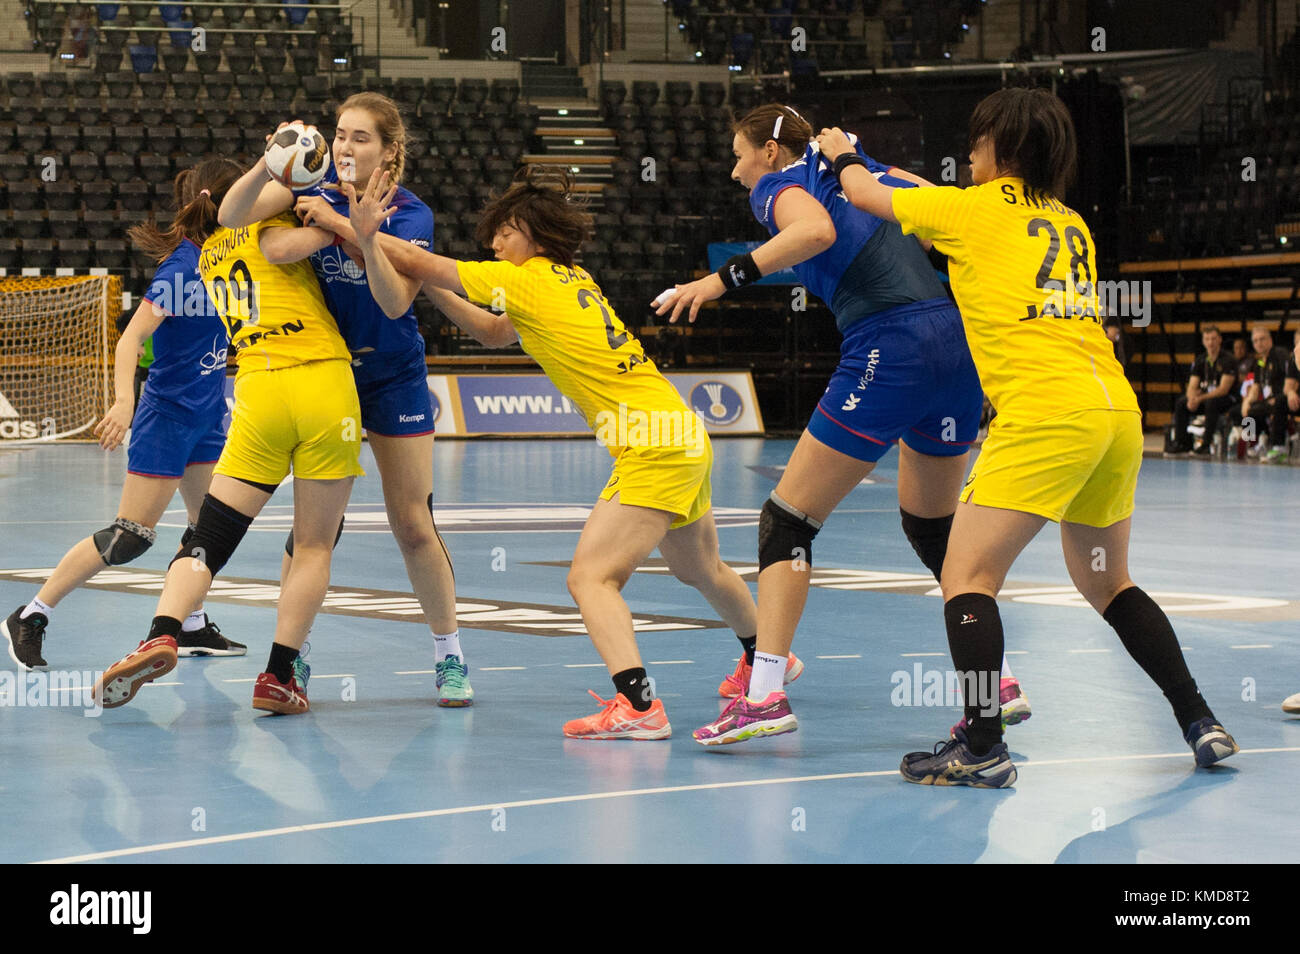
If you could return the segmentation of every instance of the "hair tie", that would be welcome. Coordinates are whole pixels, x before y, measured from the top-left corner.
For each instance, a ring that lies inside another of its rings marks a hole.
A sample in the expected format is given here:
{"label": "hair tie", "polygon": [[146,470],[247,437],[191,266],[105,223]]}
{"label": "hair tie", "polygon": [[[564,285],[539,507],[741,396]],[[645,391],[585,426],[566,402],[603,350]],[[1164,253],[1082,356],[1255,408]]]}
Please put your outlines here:
{"label": "hair tie", "polygon": [[211,195],[210,190],[205,188],[200,191],[199,195],[208,196],[210,199]]}
{"label": "hair tie", "polygon": [[771,138],[779,142],[779,137],[782,124],[784,118],[783,114],[779,114],[775,122],[773,132]]}

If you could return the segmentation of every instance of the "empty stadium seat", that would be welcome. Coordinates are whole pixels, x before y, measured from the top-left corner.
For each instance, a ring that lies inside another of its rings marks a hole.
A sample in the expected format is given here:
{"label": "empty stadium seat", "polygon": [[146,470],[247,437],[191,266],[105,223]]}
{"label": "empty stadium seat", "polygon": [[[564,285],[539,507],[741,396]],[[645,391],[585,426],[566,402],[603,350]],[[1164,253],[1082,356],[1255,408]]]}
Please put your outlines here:
{"label": "empty stadium seat", "polygon": [[[69,239],[77,237],[81,233],[80,215],[78,211],[74,210],[51,209],[47,214],[47,222],[52,236],[56,239]],[[47,185],[47,198],[48,196],[48,183]]]}
{"label": "empty stadium seat", "polygon": [[87,209],[83,216],[83,228],[87,237],[93,241],[110,238],[118,235],[118,222],[117,213],[110,209],[97,210]]}
{"label": "empty stadium seat", "polygon": [[64,176],[53,181],[44,183],[44,204],[52,213],[56,211],[65,212],[75,212],[80,206],[80,190],[79,185],[72,176]]}

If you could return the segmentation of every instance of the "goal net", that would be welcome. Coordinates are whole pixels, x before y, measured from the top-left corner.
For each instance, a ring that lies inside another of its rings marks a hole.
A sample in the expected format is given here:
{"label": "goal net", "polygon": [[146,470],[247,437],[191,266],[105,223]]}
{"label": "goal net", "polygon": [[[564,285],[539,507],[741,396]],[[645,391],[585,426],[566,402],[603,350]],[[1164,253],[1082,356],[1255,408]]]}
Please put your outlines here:
{"label": "goal net", "polygon": [[0,446],[54,441],[79,435],[89,437],[89,431],[106,412],[112,400],[112,356],[118,335],[114,319],[122,306],[121,279],[116,276],[71,276],[67,277],[0,277]]}

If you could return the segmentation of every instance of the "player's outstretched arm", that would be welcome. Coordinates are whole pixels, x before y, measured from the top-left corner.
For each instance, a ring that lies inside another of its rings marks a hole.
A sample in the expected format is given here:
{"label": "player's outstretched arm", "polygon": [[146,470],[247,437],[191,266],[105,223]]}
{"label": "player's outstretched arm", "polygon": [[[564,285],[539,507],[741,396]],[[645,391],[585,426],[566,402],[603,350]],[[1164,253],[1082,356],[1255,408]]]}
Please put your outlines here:
{"label": "player's outstretched arm", "polygon": [[[832,220],[822,204],[801,188],[787,188],[779,194],[773,212],[779,232],[750,254],[759,275],[749,277],[746,283],[808,260],[828,249],[836,241],[836,231]],[[661,316],[671,310],[670,323],[675,323],[686,309],[689,321],[694,322],[703,303],[719,298],[728,288],[717,273],[683,285],[662,294],[651,304]]]}
{"label": "player's outstretched arm", "polygon": [[[378,229],[381,222],[396,210],[389,205],[396,193],[396,184],[390,186],[388,170],[375,170],[364,194],[358,197],[352,184],[345,182],[340,186],[349,198],[349,221],[357,244],[362,250],[369,272],[373,256],[379,268],[389,265],[388,272],[378,277],[385,286],[383,292],[392,304],[396,303],[397,273],[461,294],[465,292],[459,278],[455,260],[425,251],[398,237],[379,233]],[[384,302],[375,286],[376,272],[368,276],[372,292],[383,307]],[[404,313],[409,304],[409,300],[398,314]],[[377,256],[381,251],[384,261],[380,262]],[[385,306],[385,312],[394,317]]]}
{"label": "player's outstretched arm", "polygon": [[445,316],[464,332],[486,347],[500,348],[515,344],[519,335],[506,315],[497,315],[435,285],[426,284],[423,291]]}
{"label": "player's outstretched arm", "polygon": [[276,226],[262,229],[259,234],[259,246],[266,259],[273,264],[286,264],[299,261],[332,244],[335,238],[334,233],[322,228]]}
{"label": "player's outstretched arm", "polygon": [[218,224],[228,228],[246,227],[291,208],[293,204],[293,193],[286,187],[271,179],[263,156],[228,190],[218,211]]}
{"label": "player's outstretched arm", "polygon": [[114,359],[114,385],[115,401],[105,416],[95,425],[94,432],[104,450],[112,451],[120,444],[131,424],[134,411],[134,384],[135,372],[144,343],[157,329],[165,318],[165,313],[149,301],[142,300],[116,345]]}
{"label": "player's outstretched arm", "polygon": [[[897,222],[892,209],[892,187],[883,184],[863,165],[853,165],[844,169],[839,177],[841,186],[848,200],[856,207],[886,221]],[[843,131],[838,127],[828,129],[824,128],[817,138],[822,154],[833,162],[842,155],[856,152]]]}

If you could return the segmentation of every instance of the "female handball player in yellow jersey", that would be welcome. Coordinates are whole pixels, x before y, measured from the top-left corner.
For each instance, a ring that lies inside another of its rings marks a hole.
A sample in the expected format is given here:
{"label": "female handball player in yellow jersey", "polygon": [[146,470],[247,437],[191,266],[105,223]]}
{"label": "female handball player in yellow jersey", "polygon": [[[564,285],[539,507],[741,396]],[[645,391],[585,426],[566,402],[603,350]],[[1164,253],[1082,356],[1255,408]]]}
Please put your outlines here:
{"label": "female handball player in yellow jersey", "polygon": [[197,267],[215,307],[225,322],[238,365],[231,424],[194,532],[171,563],[150,632],[136,650],[109,668],[97,683],[93,694],[107,709],[129,702],[140,686],[170,671],[176,665],[178,629],[238,546],[252,521],[288,473],[293,472],[295,559],[282,587],[268,668],[255,682],[253,708],[286,714],[306,712],[308,668],[298,655],[327,589],[333,544],[355,477],[360,475],[360,411],[348,351],[300,247],[321,240],[288,212],[244,227],[227,228],[223,202],[219,228],[203,244]]}
{"label": "female handball player in yellow jersey", "polygon": [[[391,299],[379,302],[368,287],[366,273],[333,243],[334,234],[351,239],[346,197],[334,187],[340,177],[366,183],[375,168],[386,169],[399,184],[405,167],[406,128],[394,101],[370,90],[348,97],[335,111],[331,169],[319,185],[295,192],[269,178],[261,161],[231,192],[228,208],[233,225],[249,224],[292,207],[304,223],[325,228],[323,248],[303,247],[350,352],[366,437],[379,472],[388,522],[403,558],[410,583],[433,636],[437,701],[441,707],[471,706],[474,698],[457,626],[453,573],[450,556],[432,518],[434,414],[427,378],[424,343],[412,305],[421,283],[406,278]],[[398,210],[380,229],[426,249],[433,243],[434,216],[413,192],[400,187],[394,204]],[[290,533],[281,578],[289,572],[294,539]]]}
{"label": "female handball player in yellow jersey", "polygon": [[[616,315],[591,276],[573,261],[587,232],[587,216],[569,200],[569,178],[526,166],[508,190],[485,209],[476,234],[479,241],[492,247],[499,261],[459,262],[375,233],[394,195],[386,175],[373,175],[362,198],[345,183],[352,206],[350,216],[376,296],[399,284],[399,273],[419,278],[447,316],[482,343],[500,348],[518,339],[565,396],[578,407],[616,461],[612,475],[593,508],[576,548],[567,585],[614,682],[615,694],[597,714],[565,723],[565,736],[587,739],[663,739],[672,732],[662,702],[656,698],[637,648],[630,611],[619,591],[637,567],[658,547],[674,575],[698,589],[738,636],[756,633],[756,607],[746,584],[721,560],[711,505],[712,447],[702,425]],[[471,301],[504,309],[499,317],[438,289],[467,295]]]}
{"label": "female handball player in yellow jersey", "polygon": [[969,123],[973,187],[891,188],[873,177],[840,129],[823,130],[818,140],[852,204],[932,243],[950,258],[950,279],[980,380],[997,416],[959,500],[941,576],[950,652],[964,683],[965,718],[934,751],[907,754],[900,768],[904,778],[915,783],[1007,787],[1017,776],[1002,738],[997,691],[1004,638],[996,597],[1014,560],[1048,520],[1059,522],[1066,565],[1077,589],[1116,631],[1126,650],[1165,693],[1198,765],[1206,767],[1239,751],[1200,695],[1165,612],[1129,578],[1127,562],[1131,517],[1143,447],[1140,411],[1098,315],[1094,242],[1085,221],[1061,201],[1077,167],[1077,142],[1071,117],[1062,101],[1046,90],[1014,88],[993,93],[978,104]]}

